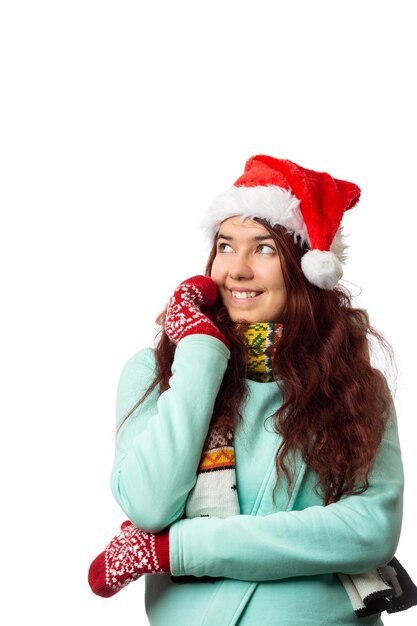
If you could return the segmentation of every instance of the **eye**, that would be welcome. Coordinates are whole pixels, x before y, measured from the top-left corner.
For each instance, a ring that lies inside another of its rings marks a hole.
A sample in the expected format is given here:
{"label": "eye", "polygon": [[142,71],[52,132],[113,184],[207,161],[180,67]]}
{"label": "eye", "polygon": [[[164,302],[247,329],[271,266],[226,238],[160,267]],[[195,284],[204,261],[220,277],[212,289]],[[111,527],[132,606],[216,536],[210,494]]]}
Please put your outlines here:
{"label": "eye", "polygon": [[260,244],[257,249],[261,254],[273,254],[275,253],[275,249],[273,246],[266,244]]}
{"label": "eye", "polygon": [[219,242],[217,248],[217,252],[230,252],[232,249],[230,245],[230,244],[223,242]]}

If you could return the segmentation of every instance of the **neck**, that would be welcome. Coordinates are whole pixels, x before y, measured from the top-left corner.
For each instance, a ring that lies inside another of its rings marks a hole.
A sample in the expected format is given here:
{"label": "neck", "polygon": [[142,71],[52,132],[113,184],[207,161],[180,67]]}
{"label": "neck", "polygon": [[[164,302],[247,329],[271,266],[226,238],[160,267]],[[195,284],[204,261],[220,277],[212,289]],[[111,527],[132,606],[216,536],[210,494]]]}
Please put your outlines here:
{"label": "neck", "polygon": [[247,377],[258,382],[269,382],[274,380],[272,369],[272,362],[273,348],[279,340],[282,334],[283,327],[282,323],[263,322],[259,323],[249,324],[246,329],[243,338],[246,347],[247,363]]}

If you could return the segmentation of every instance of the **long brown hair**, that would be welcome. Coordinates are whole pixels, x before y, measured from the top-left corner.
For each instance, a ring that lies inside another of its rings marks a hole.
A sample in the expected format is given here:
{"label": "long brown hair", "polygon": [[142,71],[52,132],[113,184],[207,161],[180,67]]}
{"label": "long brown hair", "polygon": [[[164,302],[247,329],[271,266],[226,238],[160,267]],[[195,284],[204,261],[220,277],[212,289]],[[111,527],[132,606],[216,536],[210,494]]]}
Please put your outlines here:
{"label": "long brown hair", "polygon": [[[306,463],[317,475],[317,486],[326,502],[336,501],[344,494],[360,493],[367,490],[369,474],[381,441],[392,398],[385,378],[380,370],[372,366],[369,354],[369,340],[376,342],[393,362],[392,349],[380,333],[371,326],[365,310],[353,307],[351,294],[340,285],[332,290],[322,290],[308,282],[301,269],[300,262],[306,248],[294,242],[294,236],[281,226],[271,227],[265,220],[255,219],[268,230],[278,249],[287,291],[287,302],[284,318],[284,332],[273,353],[273,375],[283,395],[283,402],[271,418],[275,431],[283,438],[276,455],[277,485],[281,472],[291,485],[294,454],[298,451]],[[223,304],[219,301],[212,309],[213,320],[231,342],[231,357],[215,403],[214,416],[220,415],[236,421],[242,418],[240,411],[246,394],[246,358],[242,338],[243,325],[231,321]],[[160,338],[155,349],[157,373],[153,383],[129,414],[145,399],[158,384],[161,393],[168,388],[175,348],[163,329],[164,311],[156,321],[161,325]],[[210,275],[216,252],[216,242],[211,251],[206,268],[206,275]]]}

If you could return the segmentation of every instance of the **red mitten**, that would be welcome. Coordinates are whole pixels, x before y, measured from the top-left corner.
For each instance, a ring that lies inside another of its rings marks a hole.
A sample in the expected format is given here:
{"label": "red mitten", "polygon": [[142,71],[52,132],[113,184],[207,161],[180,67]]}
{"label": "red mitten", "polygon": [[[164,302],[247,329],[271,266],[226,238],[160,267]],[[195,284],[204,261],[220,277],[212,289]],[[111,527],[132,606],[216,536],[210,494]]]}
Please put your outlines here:
{"label": "red mitten", "polygon": [[165,326],[165,330],[170,339],[176,344],[186,336],[194,334],[203,334],[210,335],[219,339],[229,348],[229,343],[227,339],[207,316],[201,312],[201,308],[213,306],[217,299],[218,292],[217,286],[211,278],[207,276],[200,275],[191,278],[185,281],[178,286],[170,300],[166,311]]}
{"label": "red mitten", "polygon": [[148,533],[139,529],[129,521],[125,521],[121,526],[121,532],[115,536],[104,551],[94,559],[89,568],[88,581],[93,593],[103,597],[110,597],[114,595],[124,587],[144,574],[156,574],[170,571],[169,552],[169,529],[157,534]]}

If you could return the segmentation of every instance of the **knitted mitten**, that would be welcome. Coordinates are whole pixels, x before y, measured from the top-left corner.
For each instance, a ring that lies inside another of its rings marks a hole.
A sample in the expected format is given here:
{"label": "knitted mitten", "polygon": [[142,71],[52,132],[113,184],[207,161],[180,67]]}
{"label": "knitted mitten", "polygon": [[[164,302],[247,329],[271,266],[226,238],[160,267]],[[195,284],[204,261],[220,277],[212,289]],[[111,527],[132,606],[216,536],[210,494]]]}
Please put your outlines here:
{"label": "knitted mitten", "polygon": [[169,551],[169,529],[157,534],[148,533],[139,529],[129,521],[125,521],[121,526],[121,532],[113,538],[105,550],[94,559],[89,568],[88,581],[93,593],[103,597],[111,597],[132,581],[137,579],[144,574],[152,574],[170,572]]}
{"label": "knitted mitten", "polygon": [[167,306],[165,322],[165,330],[170,339],[176,344],[186,336],[193,334],[203,334],[210,335],[219,339],[229,348],[229,343],[227,339],[207,316],[200,311],[202,307],[212,307],[216,301],[218,293],[216,284],[210,277],[199,275],[186,280],[177,287]]}

